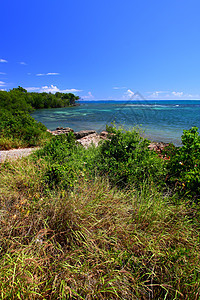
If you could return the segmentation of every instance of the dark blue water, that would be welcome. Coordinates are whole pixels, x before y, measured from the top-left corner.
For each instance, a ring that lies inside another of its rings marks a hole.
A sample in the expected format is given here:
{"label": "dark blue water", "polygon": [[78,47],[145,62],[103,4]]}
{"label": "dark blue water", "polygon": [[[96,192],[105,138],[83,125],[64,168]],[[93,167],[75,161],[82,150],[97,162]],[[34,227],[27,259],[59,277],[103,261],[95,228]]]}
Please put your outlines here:
{"label": "dark blue water", "polygon": [[171,101],[158,100],[156,101],[132,101],[128,101],[80,101],[80,105],[81,106],[55,109],[45,109],[35,111],[32,115],[36,120],[42,122],[47,128],[52,130],[58,127],[70,127],[76,131],[79,131],[85,129],[93,129],[99,132],[106,129],[106,124],[110,125],[113,121],[117,125],[123,125],[126,129],[130,129],[138,125],[144,133],[144,135],[154,141],[172,142],[177,145],[181,145],[181,136],[183,132],[183,129],[188,129],[194,126],[200,127],[200,100]]}

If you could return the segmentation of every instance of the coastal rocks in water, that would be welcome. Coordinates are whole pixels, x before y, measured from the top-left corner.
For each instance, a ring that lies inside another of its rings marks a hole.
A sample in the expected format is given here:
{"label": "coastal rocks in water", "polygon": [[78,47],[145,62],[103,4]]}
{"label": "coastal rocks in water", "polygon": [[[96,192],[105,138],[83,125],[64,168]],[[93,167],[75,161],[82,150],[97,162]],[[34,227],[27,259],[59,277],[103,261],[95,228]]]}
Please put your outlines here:
{"label": "coastal rocks in water", "polygon": [[83,131],[75,132],[74,133],[74,134],[77,140],[80,139],[84,138],[85,137],[92,134],[96,134],[98,133],[94,130],[81,130]]}
{"label": "coastal rocks in water", "polygon": [[46,130],[49,132],[53,135],[58,135],[63,134],[68,135],[69,132],[74,132],[74,130],[68,127],[65,128],[61,127],[57,127],[56,130],[52,131],[50,130]]}

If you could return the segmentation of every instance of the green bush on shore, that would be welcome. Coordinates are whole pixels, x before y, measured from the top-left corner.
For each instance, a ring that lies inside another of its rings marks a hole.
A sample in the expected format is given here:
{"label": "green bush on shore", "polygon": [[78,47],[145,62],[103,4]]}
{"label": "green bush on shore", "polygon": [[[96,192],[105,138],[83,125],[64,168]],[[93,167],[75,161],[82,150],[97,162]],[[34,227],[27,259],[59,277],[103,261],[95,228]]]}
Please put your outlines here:
{"label": "green bush on shore", "polygon": [[114,127],[107,127],[108,132],[110,132],[110,138],[101,145],[99,150],[99,154],[97,158],[99,171],[102,175],[106,174],[109,176],[111,184],[121,187],[125,187],[129,185],[133,184],[138,187],[146,180],[152,181],[155,183],[163,184],[165,177],[165,167],[164,162],[155,152],[148,149],[149,141],[141,137],[139,132],[137,130],[127,131],[123,131],[123,129],[117,129]]}
{"label": "green bush on shore", "polygon": [[183,130],[182,141],[183,146],[179,147],[176,147],[172,145],[166,149],[166,154],[169,158],[166,165],[167,169],[167,181],[170,185],[174,186],[175,190],[181,195],[187,194],[190,197],[197,201],[200,200],[200,138],[197,127],[194,127],[189,130]]}
{"label": "green bush on shore", "polygon": [[51,135],[46,131],[46,127],[41,123],[36,122],[27,112],[19,111],[13,112],[5,109],[0,111],[0,149],[4,150],[12,148],[25,147],[30,147],[40,145],[44,139]]}

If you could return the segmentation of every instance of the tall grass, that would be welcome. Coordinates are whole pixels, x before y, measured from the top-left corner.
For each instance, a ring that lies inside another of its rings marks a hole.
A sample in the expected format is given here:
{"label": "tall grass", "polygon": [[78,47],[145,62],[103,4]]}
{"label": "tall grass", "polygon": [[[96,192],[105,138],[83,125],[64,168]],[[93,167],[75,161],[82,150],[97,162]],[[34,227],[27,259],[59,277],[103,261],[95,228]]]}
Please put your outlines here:
{"label": "tall grass", "polygon": [[0,166],[1,175],[0,188],[0,291],[2,299],[200,299],[200,266],[199,227],[190,217],[194,212],[195,208],[188,208],[187,204],[175,205],[170,197],[159,192],[152,182],[144,181],[136,191],[133,186],[128,190],[119,190],[114,187],[110,187],[109,182],[106,178],[93,178],[81,175],[70,189],[55,188],[47,189],[44,180],[44,175],[50,166],[42,158],[38,161],[27,158],[11,163],[5,163]]}

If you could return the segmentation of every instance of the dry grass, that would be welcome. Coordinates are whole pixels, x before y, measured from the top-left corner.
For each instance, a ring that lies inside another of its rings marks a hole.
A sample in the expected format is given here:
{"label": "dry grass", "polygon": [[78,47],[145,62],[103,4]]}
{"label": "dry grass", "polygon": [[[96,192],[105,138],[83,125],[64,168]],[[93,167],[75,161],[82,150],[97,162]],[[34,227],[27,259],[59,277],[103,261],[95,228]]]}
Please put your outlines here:
{"label": "dry grass", "polygon": [[90,181],[87,177],[82,177],[77,185],[71,191],[59,190],[46,191],[42,178],[46,168],[45,164],[39,162],[35,164],[28,158],[12,163],[7,163],[0,166],[1,175],[0,188],[0,287],[1,299],[173,299],[200,299],[200,274],[199,229],[194,226],[189,216],[191,212],[183,205],[173,205],[150,184],[144,183],[139,192],[132,189],[128,191],[118,191],[115,187],[111,189],[107,180],[97,179]]}

